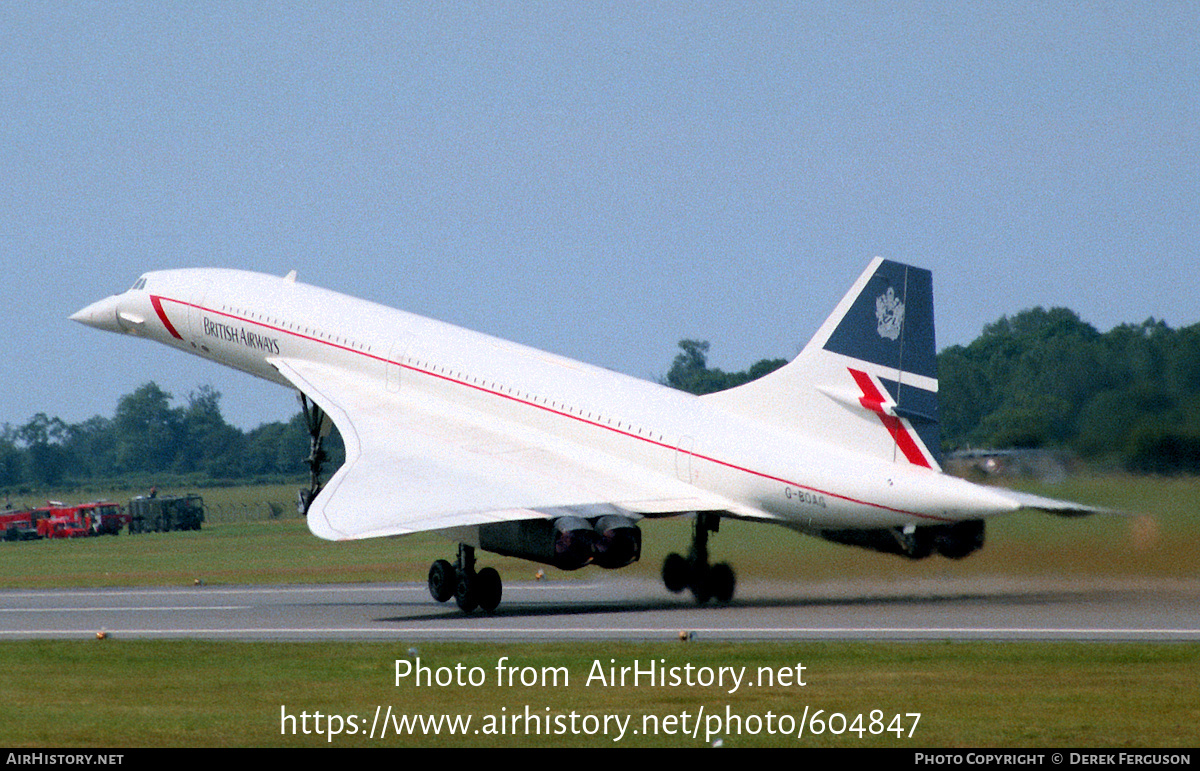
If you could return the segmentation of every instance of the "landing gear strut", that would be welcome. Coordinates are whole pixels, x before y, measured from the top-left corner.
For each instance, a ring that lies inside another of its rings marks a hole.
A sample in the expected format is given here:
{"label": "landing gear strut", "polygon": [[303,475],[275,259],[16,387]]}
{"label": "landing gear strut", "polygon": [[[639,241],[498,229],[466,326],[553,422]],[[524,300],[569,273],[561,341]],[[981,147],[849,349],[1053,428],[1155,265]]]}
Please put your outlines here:
{"label": "landing gear strut", "polygon": [[715,512],[697,512],[694,524],[692,545],[687,559],[676,553],[669,554],[663,564],[662,577],[666,588],[674,593],[682,592],[685,588],[691,590],[698,604],[704,605],[710,598],[722,604],[728,603],[733,597],[736,584],[736,576],[729,564],[723,562],[710,566],[707,544],[709,533],[719,532],[719,514]]}
{"label": "landing gear strut", "polygon": [[499,574],[494,568],[488,567],[476,572],[475,565],[474,547],[459,544],[457,562],[453,564],[445,560],[437,560],[431,566],[428,578],[429,591],[434,600],[444,603],[453,597],[462,611],[469,613],[479,607],[488,612],[494,611],[502,597],[502,582]]}
{"label": "landing gear strut", "polygon": [[301,392],[298,396],[301,405],[305,421],[310,437],[310,454],[305,462],[310,471],[309,489],[299,491],[298,510],[303,515],[307,515],[310,504],[322,489],[321,473],[323,464],[328,457],[323,448],[323,442],[329,431],[331,422],[325,412]]}

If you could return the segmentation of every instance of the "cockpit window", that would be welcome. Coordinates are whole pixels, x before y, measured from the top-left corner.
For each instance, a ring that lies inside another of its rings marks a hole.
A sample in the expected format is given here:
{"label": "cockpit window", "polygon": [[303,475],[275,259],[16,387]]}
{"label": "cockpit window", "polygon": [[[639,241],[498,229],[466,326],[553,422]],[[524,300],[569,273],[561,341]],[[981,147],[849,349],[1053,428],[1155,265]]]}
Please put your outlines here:
{"label": "cockpit window", "polygon": [[147,280],[145,276],[138,279],[135,283],[131,289],[134,290],[140,290],[144,288]]}

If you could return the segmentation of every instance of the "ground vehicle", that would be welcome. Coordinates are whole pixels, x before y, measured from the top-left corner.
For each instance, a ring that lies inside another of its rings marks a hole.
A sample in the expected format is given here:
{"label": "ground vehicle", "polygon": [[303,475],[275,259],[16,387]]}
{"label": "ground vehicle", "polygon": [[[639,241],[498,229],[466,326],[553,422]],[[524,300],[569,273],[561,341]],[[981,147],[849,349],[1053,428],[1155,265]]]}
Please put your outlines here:
{"label": "ground vehicle", "polygon": [[0,531],[3,531],[3,537],[5,541],[34,540],[41,537],[37,531],[37,517],[33,510],[25,509],[18,510],[7,510],[0,514]]}
{"label": "ground vehicle", "polygon": [[129,529],[130,534],[148,532],[167,532],[175,530],[199,530],[204,519],[204,508],[201,496],[193,494],[182,496],[141,496],[131,500],[128,507]]}
{"label": "ground vehicle", "polygon": [[81,507],[74,506],[50,505],[35,509],[33,514],[36,518],[36,529],[38,537],[49,538],[66,538],[85,537],[89,535],[92,527],[91,519],[89,515],[81,511]]}
{"label": "ground vehicle", "polygon": [[105,501],[96,501],[75,507],[81,515],[87,516],[90,520],[90,535],[117,535],[130,520],[130,515],[124,512],[118,504]]}
{"label": "ground vehicle", "polygon": [[0,527],[4,540],[11,541],[89,536],[104,534],[117,535],[129,520],[118,504],[100,501],[90,503],[68,506],[54,502],[42,507],[0,512]]}

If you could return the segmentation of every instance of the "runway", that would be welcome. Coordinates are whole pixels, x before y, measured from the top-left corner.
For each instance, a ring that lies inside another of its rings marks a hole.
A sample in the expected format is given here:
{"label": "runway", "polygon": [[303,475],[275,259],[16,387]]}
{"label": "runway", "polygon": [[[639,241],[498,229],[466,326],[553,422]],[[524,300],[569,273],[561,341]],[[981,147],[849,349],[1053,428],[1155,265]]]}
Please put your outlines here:
{"label": "runway", "polygon": [[266,640],[537,641],[586,640],[678,640],[682,634],[697,640],[999,640],[1200,641],[1200,580],[1154,579],[1039,580],[1002,578],[907,581],[860,581],[744,585],[730,606],[697,608],[688,595],[671,595],[659,583],[615,577],[597,581],[531,582],[506,585],[503,603],[495,613],[463,615],[452,602],[441,606],[430,599],[424,584],[285,586],[199,586],[166,588],[0,591],[0,639],[93,638],[101,631],[114,638]]}

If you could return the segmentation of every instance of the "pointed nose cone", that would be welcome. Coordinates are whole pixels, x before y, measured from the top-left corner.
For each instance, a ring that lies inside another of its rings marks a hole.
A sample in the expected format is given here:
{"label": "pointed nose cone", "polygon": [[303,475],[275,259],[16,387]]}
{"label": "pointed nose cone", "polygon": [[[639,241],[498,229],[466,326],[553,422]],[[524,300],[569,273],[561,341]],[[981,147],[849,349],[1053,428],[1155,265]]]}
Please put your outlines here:
{"label": "pointed nose cone", "polygon": [[88,305],[70,316],[70,320],[95,328],[115,332],[122,332],[123,330],[118,321],[118,299],[115,295]]}

